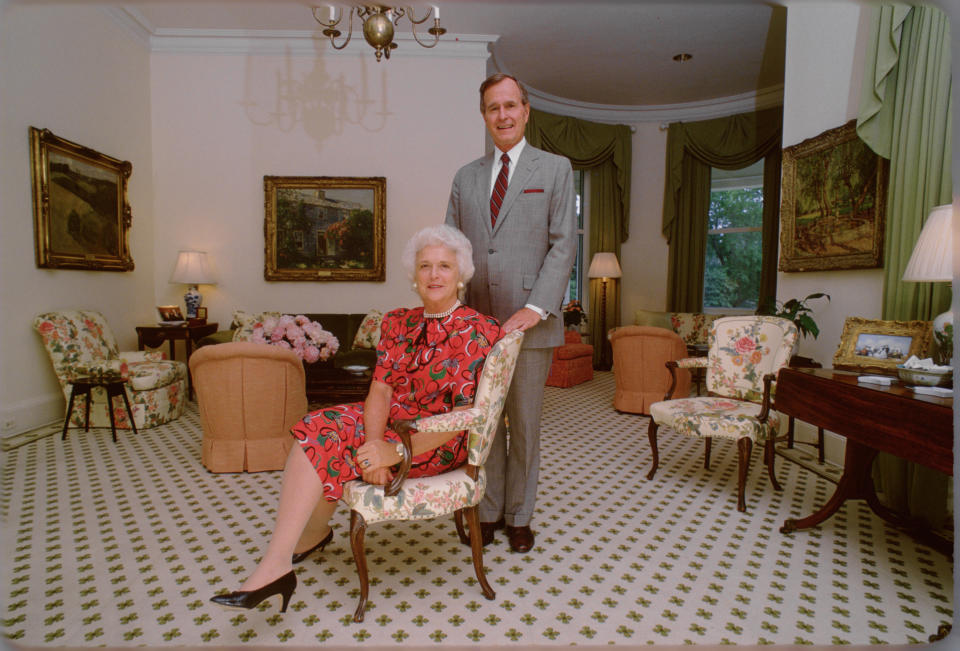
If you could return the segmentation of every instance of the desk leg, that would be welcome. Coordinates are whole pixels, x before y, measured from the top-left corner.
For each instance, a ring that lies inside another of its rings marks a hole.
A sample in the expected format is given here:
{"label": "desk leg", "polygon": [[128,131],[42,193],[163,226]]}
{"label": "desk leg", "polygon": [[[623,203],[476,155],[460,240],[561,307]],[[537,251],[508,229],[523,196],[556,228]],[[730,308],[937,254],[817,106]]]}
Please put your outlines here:
{"label": "desk leg", "polygon": [[780,533],[790,533],[797,530],[816,526],[830,517],[840,508],[847,499],[865,499],[875,512],[880,507],[873,484],[871,474],[872,463],[877,454],[875,450],[847,438],[845,452],[844,471],[832,496],[820,510],[802,519],[787,519],[780,529]]}

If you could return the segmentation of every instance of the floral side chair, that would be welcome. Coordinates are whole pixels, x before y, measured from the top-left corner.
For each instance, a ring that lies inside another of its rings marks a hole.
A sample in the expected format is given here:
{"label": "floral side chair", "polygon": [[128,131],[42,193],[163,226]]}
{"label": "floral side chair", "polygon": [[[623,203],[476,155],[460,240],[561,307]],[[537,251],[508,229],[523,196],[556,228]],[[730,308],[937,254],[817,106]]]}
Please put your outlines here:
{"label": "floral side chair", "polygon": [[[352,549],[361,585],[359,603],[352,620],[363,622],[369,587],[364,542],[366,525],[374,522],[394,520],[424,520],[454,513],[456,528],[461,541],[470,544],[475,572],[485,598],[491,600],[496,596],[483,571],[482,547],[477,506],[483,497],[487,482],[484,466],[494,438],[523,338],[522,331],[513,331],[497,342],[485,360],[472,407],[407,422],[408,427],[395,427],[407,450],[406,457],[393,481],[386,486],[368,484],[358,479],[344,484],[343,502],[351,509],[350,537]],[[468,430],[468,461],[464,466],[432,477],[405,478],[410,468],[411,432]],[[463,515],[467,518],[469,538],[464,530]]]}
{"label": "floral side chair", "polygon": [[782,318],[767,316],[736,316],[715,319],[710,331],[708,356],[666,362],[672,374],[679,368],[706,367],[706,396],[671,399],[672,387],[665,400],[650,405],[651,418],[648,433],[653,459],[647,478],[652,480],[659,463],[657,440],[658,427],[664,426],[684,435],[705,439],[704,469],[709,469],[712,439],[717,437],[736,441],[738,448],[738,511],[745,511],[745,486],[753,443],[764,444],[764,457],[771,483],[777,491],[781,488],[774,475],[774,447],[780,419],[778,413],[771,409],[776,373],[788,365],[797,343],[798,331],[793,322]]}
{"label": "floral side chair", "polygon": [[[120,352],[112,331],[99,312],[83,310],[69,310],[39,314],[34,318],[33,327],[40,334],[67,402],[72,390],[72,381],[77,377],[95,375],[118,375],[128,381],[125,388],[132,409],[134,423],[138,430],[149,428],[174,420],[182,415],[187,395],[187,366],[182,362],[166,360],[163,353],[138,351]],[[110,417],[108,409],[113,409],[116,428],[131,429],[126,409],[121,405],[108,405],[106,392],[103,387],[94,387],[91,398],[89,427],[110,427]],[[74,408],[70,425],[80,427],[84,426],[84,410]]]}

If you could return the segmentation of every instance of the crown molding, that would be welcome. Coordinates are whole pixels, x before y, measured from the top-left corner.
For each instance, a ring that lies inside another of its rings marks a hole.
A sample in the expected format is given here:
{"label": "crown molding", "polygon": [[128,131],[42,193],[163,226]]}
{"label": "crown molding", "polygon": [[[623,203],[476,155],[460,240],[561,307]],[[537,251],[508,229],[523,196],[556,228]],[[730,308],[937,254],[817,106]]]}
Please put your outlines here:
{"label": "crown molding", "polygon": [[[130,7],[111,7],[104,10],[140,42],[146,44],[152,53],[181,54],[276,55],[304,55],[373,56],[373,49],[365,43],[361,34],[355,33],[351,45],[341,53],[333,49],[328,40],[317,30],[244,30],[228,29],[158,28],[151,25],[138,10]],[[490,44],[499,37],[492,35],[466,35],[450,34],[443,36],[433,48],[426,48],[419,45],[411,33],[396,33],[394,40],[399,47],[391,52],[391,58],[439,56],[447,58],[488,58]]]}

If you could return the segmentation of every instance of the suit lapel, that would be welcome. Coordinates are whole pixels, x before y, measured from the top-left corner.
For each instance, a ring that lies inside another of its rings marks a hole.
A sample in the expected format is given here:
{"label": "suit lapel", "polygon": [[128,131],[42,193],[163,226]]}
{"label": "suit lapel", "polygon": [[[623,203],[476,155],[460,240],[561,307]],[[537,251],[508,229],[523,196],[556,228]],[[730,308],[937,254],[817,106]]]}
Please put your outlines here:
{"label": "suit lapel", "polygon": [[492,155],[482,160],[478,168],[475,181],[475,186],[477,201],[477,214],[485,216],[484,222],[485,222],[488,235],[491,233],[490,212],[490,189],[489,185],[491,172],[490,167],[492,164]]}
{"label": "suit lapel", "polygon": [[539,156],[536,149],[527,144],[523,149],[515,171],[508,185],[507,191],[502,204],[496,224],[492,229],[493,233],[499,231],[504,221],[509,220],[511,206],[518,197],[537,167]]}

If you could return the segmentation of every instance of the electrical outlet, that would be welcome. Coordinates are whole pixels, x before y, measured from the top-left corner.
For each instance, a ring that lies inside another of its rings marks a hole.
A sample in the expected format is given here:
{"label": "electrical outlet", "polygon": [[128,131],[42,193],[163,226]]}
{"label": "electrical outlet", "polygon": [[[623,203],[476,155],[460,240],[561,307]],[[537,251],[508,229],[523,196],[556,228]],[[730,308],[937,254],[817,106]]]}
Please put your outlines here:
{"label": "electrical outlet", "polygon": [[16,426],[16,420],[13,418],[7,418],[2,423],[2,431],[9,431],[13,430]]}

